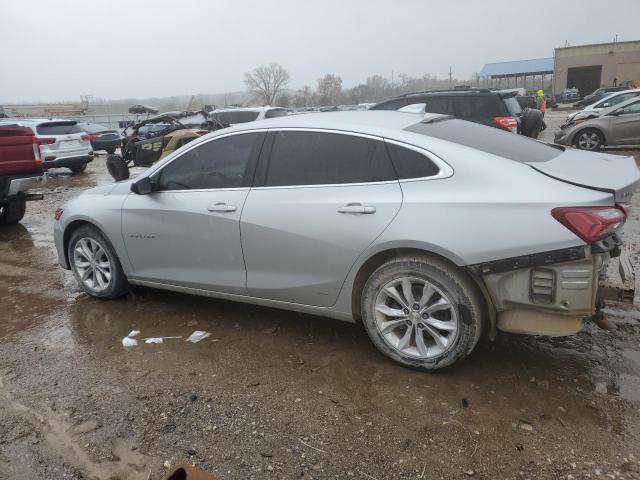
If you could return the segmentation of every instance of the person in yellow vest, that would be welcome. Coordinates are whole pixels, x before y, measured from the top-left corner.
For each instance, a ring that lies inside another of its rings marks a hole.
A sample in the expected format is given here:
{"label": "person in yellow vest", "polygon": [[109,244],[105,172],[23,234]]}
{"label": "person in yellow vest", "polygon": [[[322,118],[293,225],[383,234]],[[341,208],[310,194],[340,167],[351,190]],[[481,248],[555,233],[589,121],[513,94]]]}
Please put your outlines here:
{"label": "person in yellow vest", "polygon": [[542,113],[544,118],[546,111],[547,104],[546,99],[546,98],[542,89],[541,89],[537,91],[536,105],[538,110]]}

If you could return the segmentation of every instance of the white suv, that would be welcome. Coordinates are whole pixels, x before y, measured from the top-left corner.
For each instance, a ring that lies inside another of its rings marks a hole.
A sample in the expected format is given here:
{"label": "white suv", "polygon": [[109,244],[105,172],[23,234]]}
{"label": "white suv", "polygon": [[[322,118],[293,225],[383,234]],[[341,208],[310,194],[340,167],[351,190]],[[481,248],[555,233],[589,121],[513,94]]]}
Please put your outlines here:
{"label": "white suv", "polygon": [[287,109],[276,107],[265,106],[261,107],[233,108],[215,110],[209,113],[210,118],[220,123],[225,127],[237,124],[266,119],[271,118],[280,117],[288,115]]}
{"label": "white suv", "polygon": [[[40,148],[40,154],[43,161],[44,168],[56,168],[63,167],[68,168],[75,173],[79,173],[85,170],[87,164],[93,160],[94,154],[90,141],[90,134],[84,132],[76,120],[60,119],[11,119],[11,123],[31,128],[35,132]],[[3,120],[4,123],[10,119]]]}

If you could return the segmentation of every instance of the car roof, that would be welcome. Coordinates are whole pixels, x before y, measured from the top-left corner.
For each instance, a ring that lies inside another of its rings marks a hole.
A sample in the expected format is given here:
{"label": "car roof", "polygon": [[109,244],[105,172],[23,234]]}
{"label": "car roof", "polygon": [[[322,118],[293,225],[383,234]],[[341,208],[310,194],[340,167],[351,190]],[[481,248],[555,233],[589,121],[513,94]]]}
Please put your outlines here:
{"label": "car roof", "polygon": [[286,110],[282,107],[261,106],[263,107],[239,107],[235,108],[217,109],[210,112],[210,114],[221,113],[236,111],[241,111],[260,112],[267,111],[275,109],[282,110]]}
{"label": "car roof", "polygon": [[310,113],[303,115],[294,115],[278,117],[235,125],[217,132],[249,130],[261,128],[303,128],[333,130],[341,130],[380,136],[390,135],[422,121],[428,121],[438,118],[449,118],[447,115],[377,110],[368,110],[366,111],[345,111]]}

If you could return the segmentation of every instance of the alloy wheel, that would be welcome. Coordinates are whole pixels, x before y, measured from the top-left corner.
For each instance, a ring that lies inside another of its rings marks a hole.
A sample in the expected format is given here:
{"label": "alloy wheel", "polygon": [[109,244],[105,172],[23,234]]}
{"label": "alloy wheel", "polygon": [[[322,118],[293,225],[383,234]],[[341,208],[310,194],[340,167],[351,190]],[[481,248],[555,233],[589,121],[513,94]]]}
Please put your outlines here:
{"label": "alloy wheel", "polygon": [[593,150],[597,148],[600,143],[600,139],[598,134],[592,131],[588,131],[580,134],[578,140],[578,144],[581,149],[588,150]]}
{"label": "alloy wheel", "polygon": [[441,355],[453,346],[458,332],[458,316],[450,297],[443,291],[425,279],[414,277],[401,277],[390,281],[381,288],[376,298],[374,312],[376,326],[384,340],[388,345],[403,354],[414,358],[427,359]]}
{"label": "alloy wheel", "polygon": [[91,238],[86,237],[79,239],[76,244],[73,253],[73,262],[74,268],[81,282],[88,288],[96,292],[103,292],[109,287],[112,275],[112,266],[108,256],[104,248],[95,240]]}

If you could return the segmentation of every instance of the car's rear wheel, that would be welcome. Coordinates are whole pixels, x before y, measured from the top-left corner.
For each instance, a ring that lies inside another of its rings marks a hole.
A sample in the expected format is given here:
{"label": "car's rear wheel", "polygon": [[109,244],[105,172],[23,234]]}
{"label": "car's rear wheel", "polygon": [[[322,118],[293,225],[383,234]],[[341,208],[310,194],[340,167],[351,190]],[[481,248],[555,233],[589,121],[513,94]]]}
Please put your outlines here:
{"label": "car's rear wheel", "polygon": [[604,142],[604,136],[599,130],[591,128],[587,128],[577,133],[574,140],[574,146],[579,149],[590,151],[597,151],[603,146]]}
{"label": "car's rear wheel", "polygon": [[106,162],[107,169],[112,177],[117,181],[125,180],[129,178],[130,174],[129,169],[124,159],[119,155],[112,154],[107,157]]}
{"label": "car's rear wheel", "polygon": [[463,360],[474,349],[481,335],[484,322],[485,310],[481,295],[471,279],[453,265],[433,256],[396,258],[382,265],[371,275],[364,288],[361,303],[362,318],[366,331],[377,348],[383,353],[401,364],[426,370],[437,370]]}
{"label": "car's rear wheel", "polygon": [[87,165],[85,162],[84,164],[78,165],[73,166],[69,167],[72,172],[78,174],[76,173],[81,173],[85,171],[87,167]]}
{"label": "car's rear wheel", "polygon": [[73,232],[68,245],[68,256],[72,271],[81,288],[88,294],[94,297],[113,299],[121,296],[129,290],[129,286],[117,256],[111,244],[101,231],[90,225],[84,225]]}
{"label": "car's rear wheel", "polygon": [[15,198],[0,204],[0,225],[7,225],[17,223],[24,217],[26,210],[26,200],[23,198]]}

